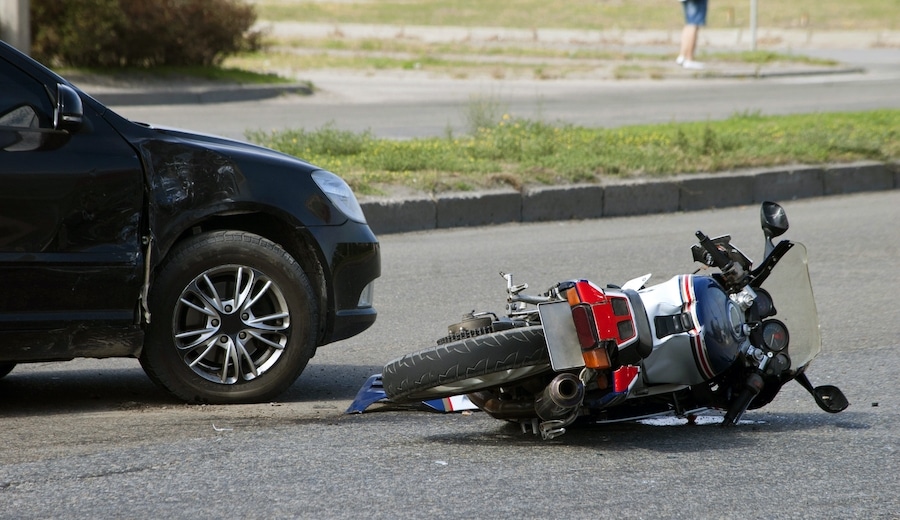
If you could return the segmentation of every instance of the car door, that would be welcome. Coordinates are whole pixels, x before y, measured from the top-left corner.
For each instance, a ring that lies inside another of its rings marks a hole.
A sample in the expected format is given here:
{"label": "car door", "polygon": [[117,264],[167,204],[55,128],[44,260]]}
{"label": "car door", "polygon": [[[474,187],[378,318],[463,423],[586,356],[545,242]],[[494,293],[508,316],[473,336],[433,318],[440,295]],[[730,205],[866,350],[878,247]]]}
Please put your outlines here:
{"label": "car door", "polygon": [[143,193],[141,164],[133,148],[86,103],[81,126],[69,133],[54,129],[57,84],[37,67],[32,71],[0,55],[0,334],[0,357],[8,357],[4,349],[15,342],[15,331],[35,332],[56,330],[63,335],[80,328],[133,324],[142,278],[141,227]]}

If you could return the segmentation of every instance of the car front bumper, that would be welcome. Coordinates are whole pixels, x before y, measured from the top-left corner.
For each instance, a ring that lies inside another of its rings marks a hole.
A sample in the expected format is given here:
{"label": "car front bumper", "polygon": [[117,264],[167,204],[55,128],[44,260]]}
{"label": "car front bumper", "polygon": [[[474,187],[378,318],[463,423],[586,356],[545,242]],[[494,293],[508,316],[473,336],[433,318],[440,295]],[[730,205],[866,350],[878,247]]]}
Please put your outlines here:
{"label": "car front bumper", "polygon": [[325,344],[351,337],[369,328],[376,321],[377,313],[373,305],[374,283],[381,273],[380,245],[367,225],[348,221],[339,227],[310,228],[322,247],[322,252],[329,267],[326,274],[329,296],[329,305],[326,332],[320,344]]}

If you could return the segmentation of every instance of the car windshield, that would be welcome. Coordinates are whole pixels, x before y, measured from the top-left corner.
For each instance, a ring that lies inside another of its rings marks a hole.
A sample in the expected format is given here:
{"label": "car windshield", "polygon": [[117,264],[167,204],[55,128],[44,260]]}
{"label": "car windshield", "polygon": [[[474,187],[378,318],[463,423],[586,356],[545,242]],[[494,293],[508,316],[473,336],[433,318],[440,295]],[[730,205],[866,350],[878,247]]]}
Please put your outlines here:
{"label": "car windshield", "polygon": [[817,312],[808,270],[807,250],[801,243],[794,243],[793,247],[781,258],[771,273],[762,285],[772,296],[777,313],[774,318],[780,320],[787,326],[789,333],[788,355],[791,359],[791,370],[796,371],[810,362],[821,351],[821,340]]}

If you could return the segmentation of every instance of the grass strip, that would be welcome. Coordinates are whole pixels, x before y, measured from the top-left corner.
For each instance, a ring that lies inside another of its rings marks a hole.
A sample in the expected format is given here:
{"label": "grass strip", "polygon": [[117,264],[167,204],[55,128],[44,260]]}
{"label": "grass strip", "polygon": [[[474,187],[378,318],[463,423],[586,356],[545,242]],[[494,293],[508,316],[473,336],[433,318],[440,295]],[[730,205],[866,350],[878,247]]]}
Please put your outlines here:
{"label": "grass strip", "polygon": [[781,116],[763,116],[757,113],[738,113],[725,120],[621,127],[613,129],[591,128],[519,118],[503,113],[495,123],[481,121],[466,134],[405,140],[378,139],[369,132],[347,132],[330,124],[315,130],[249,131],[246,136],[252,141],[301,158],[342,175],[358,193],[379,195],[398,187],[429,193],[472,190],[493,187],[603,182],[604,179],[646,177],[699,172],[712,172],[790,164],[823,164],[866,160],[890,161],[900,157],[900,109],[847,113],[827,113]]}

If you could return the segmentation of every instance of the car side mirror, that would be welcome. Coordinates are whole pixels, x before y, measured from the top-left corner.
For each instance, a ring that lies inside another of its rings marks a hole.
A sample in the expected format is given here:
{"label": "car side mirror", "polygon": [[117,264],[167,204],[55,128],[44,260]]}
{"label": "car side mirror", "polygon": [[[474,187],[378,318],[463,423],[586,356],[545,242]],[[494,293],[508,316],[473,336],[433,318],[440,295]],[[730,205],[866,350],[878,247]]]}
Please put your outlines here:
{"label": "car side mirror", "polygon": [[83,120],[83,106],[81,98],[74,89],[66,85],[57,84],[57,106],[54,112],[54,129],[66,131],[70,133],[76,133],[81,129]]}
{"label": "car side mirror", "polygon": [[760,212],[761,226],[766,239],[765,255],[768,256],[770,252],[774,249],[773,238],[782,235],[788,230],[789,226],[788,220],[784,209],[778,204],[774,202],[766,201],[762,203]]}
{"label": "car side mirror", "polygon": [[53,129],[40,129],[40,120],[33,106],[26,104],[13,108],[0,116],[0,150],[11,152],[23,152],[55,149],[64,144],[70,137],[70,132]]}
{"label": "car side mirror", "polygon": [[4,128],[0,128],[0,150],[5,150],[9,147],[13,146],[20,142],[21,140],[19,133],[14,130]]}

